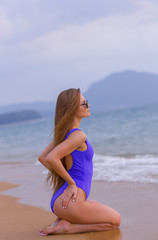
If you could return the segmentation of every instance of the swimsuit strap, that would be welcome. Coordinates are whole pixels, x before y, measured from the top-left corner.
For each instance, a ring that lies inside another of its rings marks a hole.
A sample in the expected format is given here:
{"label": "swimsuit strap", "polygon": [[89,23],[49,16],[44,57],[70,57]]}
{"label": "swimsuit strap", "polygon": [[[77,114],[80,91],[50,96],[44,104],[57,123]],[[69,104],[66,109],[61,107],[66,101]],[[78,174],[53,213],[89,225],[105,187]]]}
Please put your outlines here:
{"label": "swimsuit strap", "polygon": [[73,132],[77,130],[82,131],[78,128],[73,128],[75,129],[70,130],[67,134],[65,139],[67,139],[69,135]]}

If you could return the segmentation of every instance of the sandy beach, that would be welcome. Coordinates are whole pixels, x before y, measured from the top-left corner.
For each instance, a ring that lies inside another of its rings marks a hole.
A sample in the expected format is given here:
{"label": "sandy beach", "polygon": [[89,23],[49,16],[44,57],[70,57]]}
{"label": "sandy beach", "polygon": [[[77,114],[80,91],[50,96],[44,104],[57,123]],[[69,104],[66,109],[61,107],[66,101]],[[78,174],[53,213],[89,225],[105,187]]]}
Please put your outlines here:
{"label": "sandy beach", "polygon": [[[97,200],[114,208],[119,211],[122,217],[122,222],[119,230],[73,234],[65,235],[53,235],[45,237],[40,236],[38,232],[40,228],[54,221],[55,215],[49,210],[42,209],[42,207],[37,207],[19,203],[20,197],[10,196],[8,195],[9,189],[18,191],[21,186],[15,184],[4,182],[0,182],[0,192],[1,190],[0,199],[0,216],[1,220],[0,237],[1,240],[22,240],[29,239],[33,240],[40,239],[89,239],[124,240],[158,240],[158,227],[157,229],[158,213],[157,203],[158,195],[158,186],[155,184],[140,184],[123,182],[119,183],[112,183],[100,181],[93,181],[92,186],[92,190],[90,195],[90,199]],[[32,194],[32,199],[37,197],[38,194],[35,190]],[[49,205],[49,199],[48,195],[45,204]]]}

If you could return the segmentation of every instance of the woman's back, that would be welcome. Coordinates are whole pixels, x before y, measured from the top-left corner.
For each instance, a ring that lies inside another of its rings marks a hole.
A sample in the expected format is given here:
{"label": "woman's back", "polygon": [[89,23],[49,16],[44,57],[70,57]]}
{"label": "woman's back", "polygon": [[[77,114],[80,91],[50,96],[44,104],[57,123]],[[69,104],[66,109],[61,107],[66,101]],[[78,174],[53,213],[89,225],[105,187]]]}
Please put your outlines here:
{"label": "woman's back", "polygon": [[[92,147],[88,140],[86,138],[86,141],[87,149],[83,151],[78,150],[74,150],[71,154],[73,163],[72,162],[72,167],[67,171],[76,183],[76,185],[84,190],[86,194],[86,200],[88,197],[90,192],[91,186],[92,177],[93,173],[93,164],[92,160],[94,152]],[[73,128],[68,134],[67,133],[66,140],[70,134],[75,131],[79,130],[81,130],[77,128]]]}
{"label": "woman's back", "polygon": [[[78,150],[74,150],[71,154],[72,160],[72,166],[68,171],[69,174],[75,182],[77,187],[82,189],[84,191],[86,195],[86,199],[87,199],[90,193],[92,179],[93,171],[93,163],[92,161],[94,152],[92,147],[87,138],[85,142],[87,146],[87,149],[83,151]],[[63,192],[68,186],[68,184],[66,181],[61,187],[53,196],[51,200],[51,208],[54,213],[53,205],[54,206],[55,201]],[[69,135],[75,131],[82,131],[78,128],[74,128],[67,134],[65,140],[69,137]]]}

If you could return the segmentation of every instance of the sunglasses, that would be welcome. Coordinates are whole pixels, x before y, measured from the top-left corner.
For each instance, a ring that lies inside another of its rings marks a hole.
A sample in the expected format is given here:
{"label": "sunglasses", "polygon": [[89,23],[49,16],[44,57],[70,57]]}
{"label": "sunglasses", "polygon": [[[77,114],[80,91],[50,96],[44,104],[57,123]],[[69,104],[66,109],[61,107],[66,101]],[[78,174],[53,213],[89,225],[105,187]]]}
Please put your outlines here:
{"label": "sunglasses", "polygon": [[88,104],[88,100],[85,100],[87,101],[79,106],[86,106],[86,108],[89,108]]}

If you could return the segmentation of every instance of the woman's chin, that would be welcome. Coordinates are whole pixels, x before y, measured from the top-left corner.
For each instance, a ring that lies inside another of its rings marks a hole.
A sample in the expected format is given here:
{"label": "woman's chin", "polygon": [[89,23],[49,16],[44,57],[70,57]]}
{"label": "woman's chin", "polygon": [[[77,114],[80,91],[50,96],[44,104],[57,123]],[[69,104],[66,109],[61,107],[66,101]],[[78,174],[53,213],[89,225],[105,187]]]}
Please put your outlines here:
{"label": "woman's chin", "polygon": [[89,111],[85,117],[89,117],[91,115]]}

